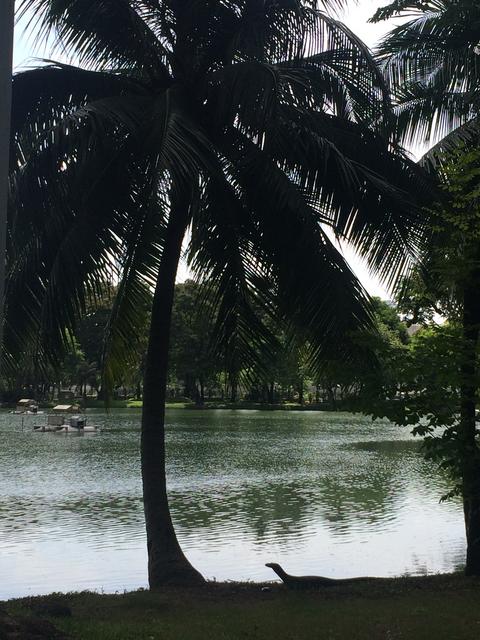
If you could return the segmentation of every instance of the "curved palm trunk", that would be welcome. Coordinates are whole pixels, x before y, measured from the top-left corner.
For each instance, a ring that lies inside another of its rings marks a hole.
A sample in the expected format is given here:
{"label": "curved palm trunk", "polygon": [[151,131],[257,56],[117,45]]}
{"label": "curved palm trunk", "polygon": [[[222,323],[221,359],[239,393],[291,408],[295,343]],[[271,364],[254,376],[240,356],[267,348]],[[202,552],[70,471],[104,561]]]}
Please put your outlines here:
{"label": "curved palm trunk", "polygon": [[476,440],[477,355],[477,351],[480,331],[480,300],[478,288],[474,283],[464,289],[463,322],[464,354],[461,370],[461,416],[459,434],[461,449],[462,479],[462,488],[467,544],[467,552],[465,574],[470,575],[480,575],[480,454]]}
{"label": "curved palm trunk", "polygon": [[166,233],[166,238],[152,308],[151,324],[144,379],[141,448],[143,492],[147,539],[149,585],[152,590],[166,584],[185,585],[203,583],[204,579],[192,566],[184,555],[177,540],[170,514],[167,494],[165,468],[165,406],[170,328],[176,274],[184,235],[188,222],[188,204],[182,208],[173,205]]}

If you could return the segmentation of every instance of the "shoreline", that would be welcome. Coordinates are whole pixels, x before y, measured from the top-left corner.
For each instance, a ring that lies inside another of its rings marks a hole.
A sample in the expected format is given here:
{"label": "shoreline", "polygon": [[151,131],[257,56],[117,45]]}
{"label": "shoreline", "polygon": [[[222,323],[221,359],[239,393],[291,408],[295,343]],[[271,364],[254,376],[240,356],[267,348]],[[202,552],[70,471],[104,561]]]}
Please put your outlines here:
{"label": "shoreline", "polygon": [[[350,412],[352,408],[344,407],[339,407],[334,409],[326,403],[314,404],[306,404],[302,405],[293,403],[275,404],[271,405],[262,403],[252,403],[246,402],[232,403],[210,402],[203,405],[197,405],[192,402],[185,402],[166,402],[165,409],[178,409],[196,411],[225,410],[226,411],[238,410],[247,411],[302,411],[325,412]],[[114,409],[142,409],[143,404],[142,401],[120,401],[116,400],[107,405],[102,401],[87,401],[85,409],[111,410]],[[45,403],[39,402],[39,409],[44,412],[50,410],[55,406],[54,403]],[[1,406],[0,410],[10,414],[15,407],[15,404]],[[36,415],[31,413],[25,414],[18,413],[13,415],[21,416],[24,415]]]}
{"label": "shoreline", "polygon": [[[248,583],[224,583],[210,582],[195,588],[180,588],[168,587],[156,592],[144,590],[115,594],[84,592],[21,598],[0,602],[0,612],[13,623],[37,626],[39,631],[43,625],[49,635],[36,635],[42,637],[98,640],[102,639],[131,640],[138,638],[201,640],[210,638],[266,640],[281,639],[309,640],[313,638],[373,640],[388,638],[416,640],[445,639],[468,640],[479,633],[480,578],[467,577],[456,573],[414,577],[385,578],[349,585],[339,585],[313,590],[290,591],[278,582]],[[2,618],[0,613],[0,638],[2,629]],[[53,635],[52,626],[56,629],[59,635]]]}
{"label": "shoreline", "polygon": [[[312,404],[306,404],[302,405],[293,403],[275,404],[270,404],[247,402],[230,403],[214,402],[208,402],[202,405],[197,405],[192,402],[166,402],[166,409],[178,409],[196,411],[222,410],[263,411],[269,412],[274,411],[304,411],[327,412],[334,412],[349,411],[349,408],[343,408],[334,409],[326,403]],[[142,409],[142,401],[125,401],[122,405],[118,400],[111,408]],[[86,408],[106,408],[102,402],[96,403],[88,403]]]}

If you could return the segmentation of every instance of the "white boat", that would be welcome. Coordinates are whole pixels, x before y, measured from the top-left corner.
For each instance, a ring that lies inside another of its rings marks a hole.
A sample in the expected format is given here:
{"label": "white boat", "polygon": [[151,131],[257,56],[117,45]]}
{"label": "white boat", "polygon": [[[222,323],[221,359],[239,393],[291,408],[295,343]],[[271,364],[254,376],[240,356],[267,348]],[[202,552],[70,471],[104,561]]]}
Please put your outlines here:
{"label": "white boat", "polygon": [[62,404],[52,410],[56,413],[48,414],[46,425],[34,425],[34,431],[43,432],[66,433],[80,433],[93,432],[97,431],[99,427],[97,425],[87,424],[87,418],[83,415],[75,415],[67,416],[63,415],[58,412],[58,407],[65,408]]}

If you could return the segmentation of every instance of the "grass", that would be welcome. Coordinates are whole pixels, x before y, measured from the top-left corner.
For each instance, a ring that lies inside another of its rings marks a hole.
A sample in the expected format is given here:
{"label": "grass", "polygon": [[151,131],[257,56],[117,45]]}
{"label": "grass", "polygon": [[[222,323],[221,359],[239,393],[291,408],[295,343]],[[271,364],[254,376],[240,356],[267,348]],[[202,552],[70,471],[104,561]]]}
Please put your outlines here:
{"label": "grass", "polygon": [[[87,398],[86,404],[86,408],[105,409],[105,400],[99,400]],[[123,400],[110,400],[108,406],[112,409],[123,408],[127,408],[127,401]]]}
{"label": "grass", "polygon": [[[197,410],[220,409],[228,409],[226,410],[239,409],[272,410],[306,409],[300,405],[291,403],[272,405],[242,401],[236,403],[214,402],[207,402],[201,406],[197,406],[193,401],[187,400],[180,400],[178,401],[167,401],[165,405],[166,409],[188,409]],[[114,400],[109,403],[110,408],[142,408],[143,404],[142,400]],[[104,401],[94,400],[87,400],[87,408],[95,408],[104,409],[105,405]]]}
{"label": "grass", "polygon": [[10,601],[5,604],[11,614],[32,615],[32,608],[53,599],[60,600],[71,608],[73,617],[51,619],[57,627],[75,638],[93,640],[365,640],[471,640],[480,634],[480,580],[454,574],[419,578],[401,578],[347,587],[343,586],[311,592],[289,592],[279,585],[271,585],[266,593],[259,584],[210,584],[202,589],[166,589],[158,593],[140,591],[118,595],[105,595],[90,593],[69,594]]}
{"label": "grass", "polygon": [[[142,408],[143,404],[141,400],[110,400],[108,405],[110,409],[129,408]],[[86,408],[105,409],[105,402],[102,400],[96,400],[88,399],[86,404]],[[168,408],[184,408],[190,404],[190,403],[182,400],[181,402],[167,402],[165,406]]]}
{"label": "grass", "polygon": [[[194,403],[190,401],[183,400],[181,401],[168,401],[164,404],[167,409],[178,408],[183,409]],[[128,408],[143,408],[143,400],[130,400],[125,403]]]}
{"label": "grass", "polygon": [[236,402],[224,401],[219,400],[217,401],[206,401],[203,406],[199,407],[192,403],[186,408],[197,409],[240,409],[244,410],[248,409],[252,410],[269,411],[274,411],[279,410],[286,411],[290,410],[311,411],[320,411],[329,410],[332,408],[325,403],[323,404],[301,404],[293,402],[284,402],[271,404],[241,400]]}

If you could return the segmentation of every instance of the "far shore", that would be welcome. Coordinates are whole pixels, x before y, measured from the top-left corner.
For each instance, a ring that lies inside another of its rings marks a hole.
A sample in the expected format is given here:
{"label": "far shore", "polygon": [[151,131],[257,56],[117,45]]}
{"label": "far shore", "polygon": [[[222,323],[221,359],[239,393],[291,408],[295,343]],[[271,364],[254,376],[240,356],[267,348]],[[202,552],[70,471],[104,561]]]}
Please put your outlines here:
{"label": "far shore", "polygon": [[[349,411],[349,408],[342,406],[332,407],[332,405],[327,403],[314,403],[300,404],[291,402],[272,404],[243,401],[237,402],[207,401],[201,405],[187,400],[173,401],[169,400],[165,405],[167,409],[183,409],[195,411],[210,410],[241,410],[264,411],[315,411],[319,412],[332,411]],[[142,400],[112,400],[107,403],[102,400],[87,399],[86,403],[80,400],[75,400],[75,402],[80,404],[83,408],[90,409],[108,410],[113,409],[140,409],[144,406]],[[67,404],[74,401],[62,401],[54,402],[38,402],[39,410],[44,411],[51,409],[57,404]],[[15,404],[4,405],[0,408],[7,411],[11,411],[15,409]]]}
{"label": "far shore", "polygon": [[[197,404],[193,402],[183,401],[167,401],[166,406],[167,409],[210,410],[244,410],[267,411],[330,411],[334,410],[330,404],[326,403],[311,404],[287,403],[280,403],[272,404],[243,401],[237,402],[207,401],[202,404]],[[115,401],[115,405],[111,408],[142,408],[143,404],[141,400],[131,400],[123,402],[123,406],[121,406],[121,401]],[[102,408],[106,405],[101,401],[96,401],[95,406],[91,403],[87,403],[87,408]]]}

